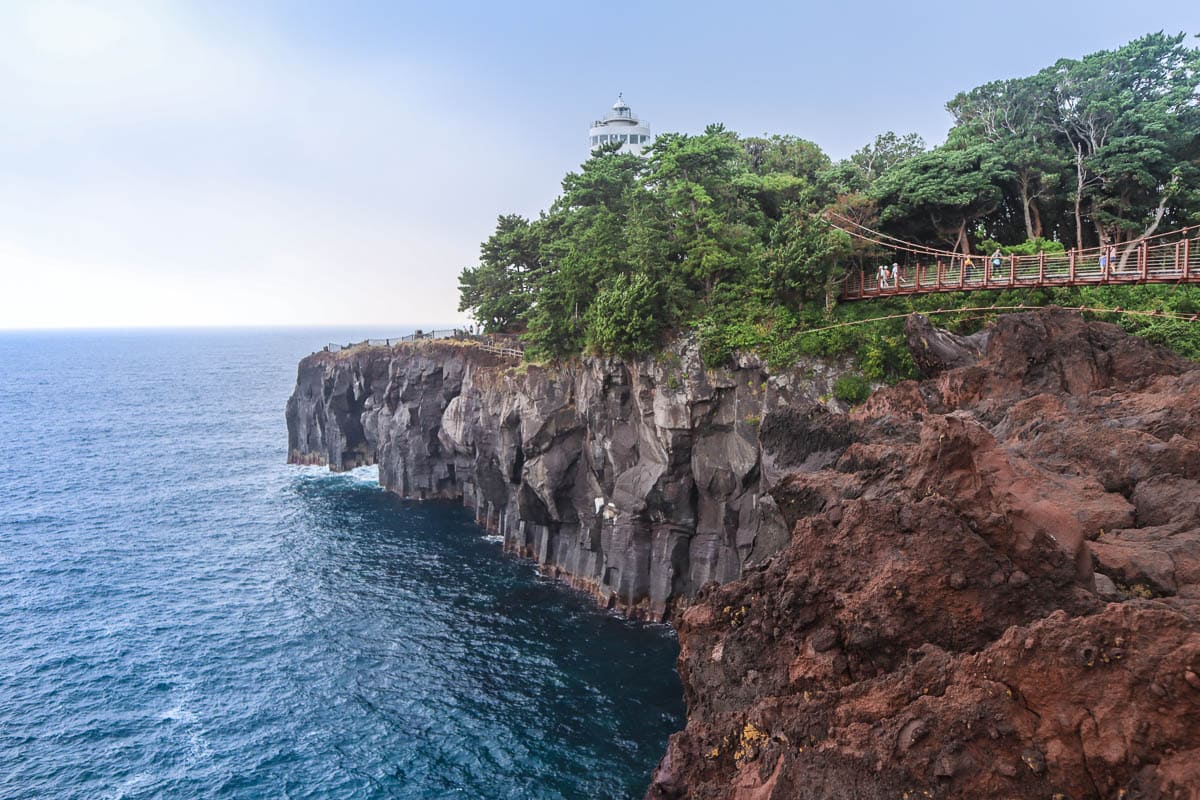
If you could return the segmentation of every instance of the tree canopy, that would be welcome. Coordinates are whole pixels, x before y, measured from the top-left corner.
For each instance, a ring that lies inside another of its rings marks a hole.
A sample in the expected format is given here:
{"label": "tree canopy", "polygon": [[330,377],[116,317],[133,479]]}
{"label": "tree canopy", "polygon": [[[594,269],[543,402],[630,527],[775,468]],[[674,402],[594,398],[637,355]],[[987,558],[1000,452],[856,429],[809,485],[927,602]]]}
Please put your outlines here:
{"label": "tree canopy", "polygon": [[[462,270],[460,304],[487,332],[520,332],[534,357],[562,357],[584,352],[632,354],[653,350],[670,330],[697,329],[709,354],[718,359],[735,347],[764,345],[787,357],[776,343],[831,312],[837,280],[846,272],[890,261],[898,255],[840,232],[825,222],[828,211],[896,237],[965,254],[999,246],[1009,251],[1129,244],[1156,232],[1200,222],[1200,50],[1186,45],[1184,36],[1157,33],[1082,58],[1061,60],[1031,76],[996,81],[959,93],[946,104],[955,122],[944,143],[929,150],[917,135],[884,132],[836,164],[815,143],[786,134],[743,137],[716,123],[697,135],[661,134],[641,158],[601,145],[580,168],[564,177],[560,197],[536,219],[501,215],[476,264]],[[887,363],[883,349],[866,360]]]}

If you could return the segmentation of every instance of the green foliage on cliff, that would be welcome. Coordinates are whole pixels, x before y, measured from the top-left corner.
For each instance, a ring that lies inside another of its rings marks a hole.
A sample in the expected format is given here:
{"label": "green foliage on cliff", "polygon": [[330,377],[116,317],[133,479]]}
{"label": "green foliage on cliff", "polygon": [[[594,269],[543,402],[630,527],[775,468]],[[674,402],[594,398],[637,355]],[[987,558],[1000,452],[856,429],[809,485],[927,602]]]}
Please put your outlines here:
{"label": "green foliage on cliff", "polygon": [[[817,331],[835,323],[914,311],[996,304],[1104,305],[1167,310],[1195,308],[1195,290],[1152,287],[997,292],[887,299],[837,306],[836,284],[849,270],[872,273],[878,264],[904,260],[904,255],[848,236],[822,221],[829,210],[890,236],[965,253],[1030,253],[1126,242],[1200,221],[1200,50],[1186,46],[1184,37],[1158,33],[1077,60],[1065,59],[1031,76],[993,82],[956,95],[946,106],[956,121],[944,144],[928,151],[918,136],[883,133],[846,160],[834,164],[814,143],[791,136],[742,137],[716,124],[699,135],[662,134],[642,159],[605,146],[563,180],[561,196],[536,219],[501,215],[495,233],[482,245],[479,263],[462,271],[460,306],[490,331],[521,332],[532,358],[553,358],[588,352],[634,355],[653,350],[674,330],[697,331],[706,362],[716,366],[738,350],[754,350],[779,366],[805,355],[854,355],[866,379],[893,380],[912,375],[899,320]],[[1200,328],[1160,319],[1122,318],[1120,324],[1194,357],[1200,353]],[[986,315],[938,316],[939,323],[966,329],[979,324]]]}
{"label": "green foliage on cliff", "polygon": [[660,323],[657,315],[658,301],[656,287],[645,273],[619,274],[604,283],[587,313],[586,324],[587,343],[593,350],[624,355],[638,353],[657,340]]}
{"label": "green foliage on cliff", "polygon": [[833,387],[834,396],[841,401],[856,405],[865,401],[871,395],[871,387],[870,382],[860,375],[852,374],[845,374],[837,378]]}

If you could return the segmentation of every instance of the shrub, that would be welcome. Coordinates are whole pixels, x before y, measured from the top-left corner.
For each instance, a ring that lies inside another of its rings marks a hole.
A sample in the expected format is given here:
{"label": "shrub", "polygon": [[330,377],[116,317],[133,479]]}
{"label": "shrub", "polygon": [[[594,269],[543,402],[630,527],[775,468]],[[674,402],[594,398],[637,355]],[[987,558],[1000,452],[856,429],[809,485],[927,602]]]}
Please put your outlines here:
{"label": "shrub", "polygon": [[1045,252],[1049,254],[1066,252],[1064,243],[1039,237],[1014,245],[1005,246],[992,239],[985,239],[980,243],[979,252],[986,254],[990,254],[998,247],[1004,255],[1035,255],[1040,252]]}
{"label": "shrub", "polygon": [[660,323],[656,316],[658,302],[652,282],[645,274],[631,276],[620,274],[602,286],[587,314],[587,342],[598,352],[631,356],[654,350],[660,331]]}
{"label": "shrub", "polygon": [[856,374],[846,374],[839,377],[835,382],[833,388],[834,395],[838,400],[855,405],[863,402],[871,395],[871,385],[864,376]]}

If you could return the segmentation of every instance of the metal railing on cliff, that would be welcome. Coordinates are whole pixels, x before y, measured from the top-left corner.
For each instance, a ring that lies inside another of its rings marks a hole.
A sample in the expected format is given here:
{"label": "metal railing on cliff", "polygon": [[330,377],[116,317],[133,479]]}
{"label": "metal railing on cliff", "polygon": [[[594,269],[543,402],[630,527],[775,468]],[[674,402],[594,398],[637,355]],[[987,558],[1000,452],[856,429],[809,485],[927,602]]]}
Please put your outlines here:
{"label": "metal railing on cliff", "polygon": [[324,346],[323,351],[333,353],[359,346],[378,346],[391,347],[399,344],[438,340],[454,340],[472,343],[489,353],[511,357],[520,358],[524,357],[524,348],[516,336],[506,336],[500,337],[491,335],[475,334],[463,329],[442,329],[427,331],[418,330],[409,335],[392,338],[375,338],[343,344],[330,342]]}

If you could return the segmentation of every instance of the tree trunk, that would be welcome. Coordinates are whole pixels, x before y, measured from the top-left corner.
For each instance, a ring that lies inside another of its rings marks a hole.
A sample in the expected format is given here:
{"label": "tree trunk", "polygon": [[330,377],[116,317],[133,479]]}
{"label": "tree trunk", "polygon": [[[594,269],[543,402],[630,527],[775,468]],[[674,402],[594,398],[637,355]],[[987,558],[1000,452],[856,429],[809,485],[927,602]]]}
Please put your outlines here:
{"label": "tree trunk", "polygon": [[1031,205],[1034,203],[1029,190],[1029,179],[1027,174],[1022,174],[1018,181],[1019,188],[1027,237],[1027,240],[1035,238],[1031,212]]}
{"label": "tree trunk", "polygon": [[1165,193],[1156,209],[1153,221],[1151,222],[1141,236],[1136,239],[1132,240],[1130,244],[1122,253],[1119,265],[1119,269],[1123,272],[1130,256],[1134,254],[1141,241],[1152,235],[1157,229],[1165,215],[1167,200]]}
{"label": "tree trunk", "polygon": [[1043,234],[1043,227],[1036,201],[1031,200],[1030,205],[1034,221],[1033,226],[1033,238],[1041,238]]}
{"label": "tree trunk", "polygon": [[963,219],[959,227],[954,248],[955,251],[961,250],[964,256],[970,256],[969,242],[966,231],[967,220]]}
{"label": "tree trunk", "polygon": [[1154,218],[1152,222],[1143,233],[1141,238],[1146,238],[1152,235],[1159,226],[1165,214],[1168,197],[1165,193],[1161,198],[1155,212]]}
{"label": "tree trunk", "polygon": [[1074,201],[1074,213],[1077,237],[1076,248],[1081,251],[1084,247],[1082,236],[1083,227],[1081,209],[1083,192],[1085,183],[1082,146],[1077,143],[1076,148],[1077,182],[1077,188]]}

